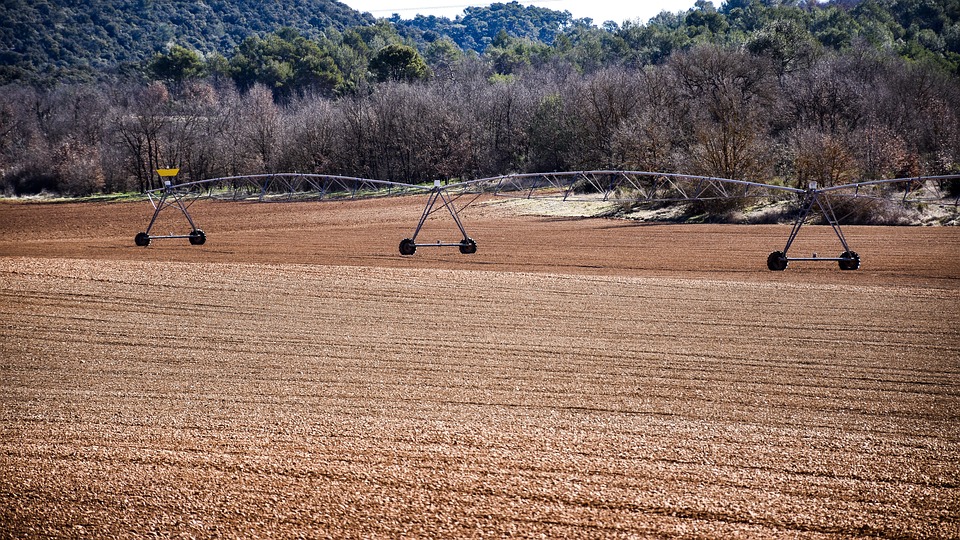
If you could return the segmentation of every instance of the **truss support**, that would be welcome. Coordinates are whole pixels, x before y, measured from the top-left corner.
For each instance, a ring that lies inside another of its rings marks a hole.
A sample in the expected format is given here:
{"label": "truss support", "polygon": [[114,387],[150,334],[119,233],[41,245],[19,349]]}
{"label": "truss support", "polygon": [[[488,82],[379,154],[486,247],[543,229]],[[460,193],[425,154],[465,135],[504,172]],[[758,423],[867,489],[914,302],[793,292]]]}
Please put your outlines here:
{"label": "truss support", "polygon": [[[135,245],[143,247],[148,246],[153,239],[169,239],[184,238],[189,239],[191,245],[203,245],[206,239],[205,233],[197,227],[188,210],[190,203],[185,203],[183,196],[174,189],[168,180],[164,189],[161,193],[158,200],[154,201],[153,195],[148,194],[155,210],[146,230],[137,234],[135,238]],[[190,226],[190,233],[182,235],[171,234],[167,235],[154,235],[150,234],[161,212],[169,208],[176,208],[183,214]]]}
{"label": "truss support", "polygon": [[[402,255],[413,255],[418,247],[458,247],[461,253],[466,254],[476,253],[477,244],[467,233],[458,213],[453,199],[440,185],[440,181],[435,181],[434,187],[430,192],[428,199],[412,237],[403,239],[400,243],[399,250]],[[417,244],[416,240],[429,216],[444,207],[448,212],[462,235],[462,239],[457,242],[447,242],[439,241],[435,243]]]}
{"label": "truss support", "polygon": [[[828,198],[816,187],[816,183],[811,183],[810,187],[805,193],[802,208],[794,223],[786,244],[782,251],[776,251],[770,254],[767,261],[769,270],[781,271],[786,269],[790,261],[818,261],[837,262],[841,270],[855,270],[860,268],[860,258],[858,254],[850,249],[845,237]],[[843,250],[839,257],[789,257],[788,254],[791,247],[815,206],[819,209],[838,238],[842,246]]]}

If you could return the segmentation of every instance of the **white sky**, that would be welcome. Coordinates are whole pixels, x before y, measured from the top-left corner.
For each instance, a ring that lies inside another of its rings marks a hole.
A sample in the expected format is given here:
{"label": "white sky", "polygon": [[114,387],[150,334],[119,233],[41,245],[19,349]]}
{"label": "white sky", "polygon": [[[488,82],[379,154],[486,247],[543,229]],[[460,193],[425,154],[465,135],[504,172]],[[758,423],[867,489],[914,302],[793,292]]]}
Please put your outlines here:
{"label": "white sky", "polygon": [[[603,22],[611,20],[619,24],[626,20],[640,19],[644,24],[662,11],[677,12],[685,11],[693,7],[696,0],[545,0],[525,1],[521,0],[521,4],[527,6],[533,5],[557,11],[569,11],[574,18],[590,17],[595,25],[600,26]],[[486,6],[498,2],[505,3],[510,0],[491,0],[475,2],[470,0],[339,0],[344,4],[362,12],[368,12],[379,18],[392,16],[395,12],[405,19],[413,19],[417,14],[443,16],[452,19],[461,14],[466,6]],[[721,0],[715,0],[714,5],[719,7]]]}

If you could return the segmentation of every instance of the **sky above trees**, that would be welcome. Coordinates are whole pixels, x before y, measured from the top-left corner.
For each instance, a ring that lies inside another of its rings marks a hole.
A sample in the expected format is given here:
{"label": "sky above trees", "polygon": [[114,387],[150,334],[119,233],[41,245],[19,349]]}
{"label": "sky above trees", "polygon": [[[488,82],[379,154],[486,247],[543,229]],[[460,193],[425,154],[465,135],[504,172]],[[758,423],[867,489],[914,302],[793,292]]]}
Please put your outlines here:
{"label": "sky above trees", "polygon": [[[539,0],[519,2],[525,6],[536,6],[558,11],[569,11],[574,18],[591,18],[595,24],[599,25],[606,21],[611,20],[619,24],[626,20],[640,20],[645,22],[663,11],[674,12],[685,11],[693,7],[695,0],[610,1],[603,0]],[[340,0],[346,5],[363,12],[369,12],[376,17],[389,17],[395,13],[406,19],[412,18],[418,14],[452,18],[463,14],[464,8],[471,6],[487,6],[493,2],[471,2],[467,0]],[[714,4],[719,8],[719,2]]]}

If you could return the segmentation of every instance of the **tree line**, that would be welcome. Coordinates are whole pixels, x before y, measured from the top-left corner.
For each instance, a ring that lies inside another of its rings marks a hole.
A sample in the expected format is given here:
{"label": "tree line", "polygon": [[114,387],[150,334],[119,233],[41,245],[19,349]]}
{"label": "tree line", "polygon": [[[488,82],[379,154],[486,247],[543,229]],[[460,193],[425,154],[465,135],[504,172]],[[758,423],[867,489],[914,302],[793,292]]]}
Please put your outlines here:
{"label": "tree line", "polygon": [[5,191],[14,195],[47,191],[77,195],[99,192],[140,191],[157,186],[156,167],[179,166],[182,181],[229,175],[289,171],[345,175],[409,182],[480,177],[506,173],[610,168],[685,173],[804,185],[812,179],[827,184],[852,180],[960,172],[960,91],[955,79],[935,69],[870,49],[812,56],[784,71],[781,62],[743,47],[703,45],[673,54],[662,64],[641,69],[613,65],[584,75],[561,63],[503,76],[488,59],[468,58],[449,66],[446,76],[423,80],[391,80],[362,86],[342,98],[306,93],[278,102],[272,89],[258,82],[242,93],[232,82],[203,79],[123,85],[91,83],[45,89],[10,85],[0,90],[0,146]]}
{"label": "tree line", "polygon": [[[575,25],[556,35],[552,44],[498,31],[481,55],[463,50],[447,36],[425,43],[412,42],[388,19],[311,39],[290,28],[246,38],[228,57],[174,45],[149,59],[136,76],[49,86],[15,83],[0,87],[0,183],[7,194],[50,192],[78,195],[101,192],[140,191],[157,186],[156,167],[178,166],[183,180],[271,172],[311,172],[412,182],[474,178],[507,173],[608,168],[687,173],[802,185],[812,180],[827,184],[854,180],[960,172],[960,84],[943,57],[903,55],[903,49],[877,45],[869,36],[882,33],[854,10],[873,13],[890,28],[899,24],[895,11],[871,12],[877,1],[802,6],[788,2],[731,0],[717,10],[706,1],[684,14],[664,14],[649,23],[600,28]],[[935,24],[945,44],[951,25],[948,10],[930,8],[911,25],[916,36]],[[837,35],[826,22],[842,10],[858,24],[841,24],[847,34]]]}

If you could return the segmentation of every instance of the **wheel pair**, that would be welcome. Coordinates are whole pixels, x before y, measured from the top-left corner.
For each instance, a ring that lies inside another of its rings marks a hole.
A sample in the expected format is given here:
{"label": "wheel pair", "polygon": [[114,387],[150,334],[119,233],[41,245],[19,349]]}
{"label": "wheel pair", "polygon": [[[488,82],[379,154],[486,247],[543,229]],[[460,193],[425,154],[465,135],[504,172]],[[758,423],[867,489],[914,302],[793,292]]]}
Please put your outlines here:
{"label": "wheel pair", "polygon": [[466,238],[460,242],[459,247],[461,254],[471,254],[476,253],[477,249],[477,245],[475,241],[469,238]]}
{"label": "wheel pair", "polygon": [[[203,245],[206,240],[205,233],[199,229],[195,229],[189,233],[188,238],[191,245]],[[141,247],[145,247],[149,245],[151,241],[150,235],[144,232],[140,232],[135,237],[135,244]]]}
{"label": "wheel pair", "polygon": [[[407,255],[405,256],[413,255],[416,251],[417,246],[414,240],[407,238],[401,241],[399,245],[399,250],[401,255]],[[472,254],[477,252],[477,244],[473,239],[465,238],[459,244],[459,249],[462,254]]]}
{"label": "wheel pair", "polygon": [[860,257],[855,251],[845,251],[840,255],[839,266],[841,270],[856,270],[860,268]]}
{"label": "wheel pair", "polygon": [[774,271],[782,271],[786,269],[788,265],[788,260],[785,253],[781,251],[774,251],[768,256],[767,263],[769,270]]}

